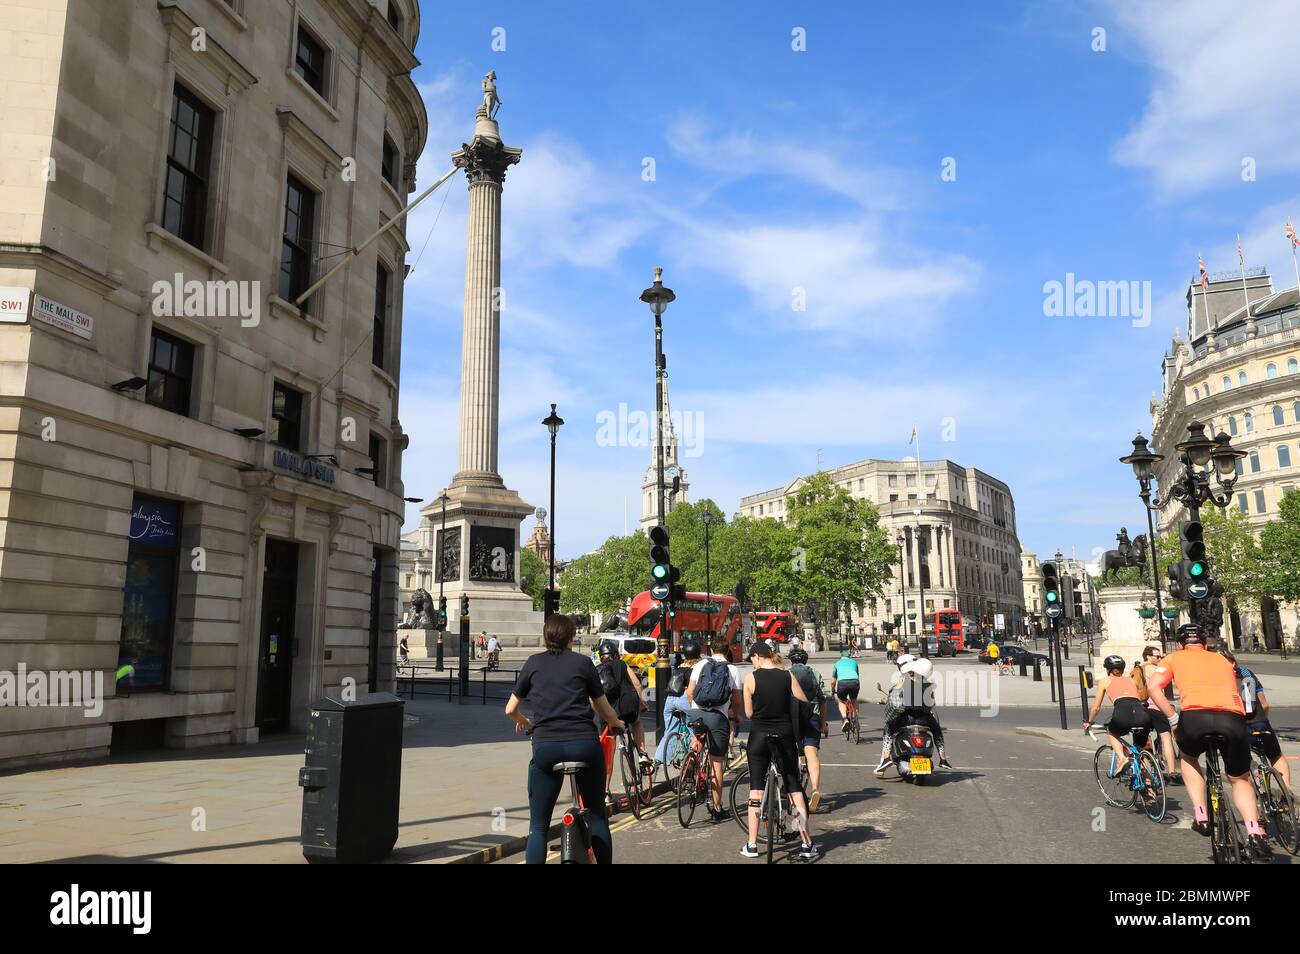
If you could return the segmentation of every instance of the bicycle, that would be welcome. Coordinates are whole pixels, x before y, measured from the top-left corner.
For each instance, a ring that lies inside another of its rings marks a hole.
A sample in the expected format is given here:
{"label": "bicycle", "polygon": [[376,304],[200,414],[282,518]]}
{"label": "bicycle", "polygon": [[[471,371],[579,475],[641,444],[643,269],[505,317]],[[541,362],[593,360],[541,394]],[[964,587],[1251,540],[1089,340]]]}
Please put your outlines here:
{"label": "bicycle", "polygon": [[846,739],[852,741],[855,745],[860,743],[860,724],[858,704],[857,699],[849,698],[844,701],[846,712],[846,718],[842,725],[842,731]]}
{"label": "bicycle", "polygon": [[615,758],[619,766],[624,795],[634,816],[639,819],[643,808],[651,804],[654,791],[654,764],[639,747],[630,730],[617,733]]}
{"label": "bicycle", "polygon": [[[767,845],[767,863],[773,863],[774,844],[778,836],[783,843],[799,836],[799,830],[794,818],[793,809],[779,766],[780,736],[770,735],[766,738],[772,753],[760,808],[758,839]],[[748,805],[750,788],[750,770],[746,767],[733,781],[730,793],[731,811],[737,823],[748,839]],[[806,792],[808,783],[806,760],[800,755],[800,790]]]}
{"label": "bicycle", "polygon": [[675,789],[680,775],[680,771],[690,749],[693,736],[685,721],[685,711],[675,710],[665,717],[665,730],[667,736],[664,749],[665,759],[663,764],[665,780],[670,787]]}
{"label": "bicycle", "polygon": [[[1128,759],[1121,766],[1112,746],[1104,741],[1094,753],[1094,774],[1103,799],[1111,806],[1121,808],[1139,807],[1154,822],[1161,822],[1166,814],[1167,798],[1162,774],[1154,756],[1126,738],[1120,738]],[[1084,730],[1094,741],[1098,740],[1093,723]]]}
{"label": "bicycle", "polygon": [[[1284,779],[1268,761],[1264,753],[1252,745],[1253,756],[1250,777],[1255,790],[1260,817],[1273,837],[1293,856],[1300,851],[1300,825],[1298,825],[1294,797]],[[1259,734],[1252,730],[1252,736]]]}
{"label": "bicycle", "polygon": [[678,819],[683,828],[688,828],[698,803],[711,803],[712,773],[712,758],[708,753],[707,728],[701,719],[693,719],[688,726],[692,741],[684,758],[676,782],[676,799]]}
{"label": "bicycle", "polygon": [[561,762],[554,766],[553,771],[561,772],[569,778],[571,801],[570,807],[566,809],[562,818],[559,858],[561,864],[596,864],[587,807],[583,803],[576,781],[577,773],[588,767],[586,762]]}
{"label": "bicycle", "polygon": [[1221,734],[1207,734],[1204,739],[1207,744],[1205,755],[1205,778],[1209,820],[1211,828],[1210,840],[1214,864],[1241,864],[1248,860],[1249,853],[1246,847],[1241,823],[1230,793],[1224,790],[1220,765],[1219,747],[1225,740]]}

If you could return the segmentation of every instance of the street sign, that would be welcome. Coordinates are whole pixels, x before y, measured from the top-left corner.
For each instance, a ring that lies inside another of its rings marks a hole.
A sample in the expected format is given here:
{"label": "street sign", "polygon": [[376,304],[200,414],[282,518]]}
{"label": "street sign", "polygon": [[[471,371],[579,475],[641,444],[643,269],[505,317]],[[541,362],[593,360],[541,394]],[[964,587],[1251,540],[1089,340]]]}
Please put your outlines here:
{"label": "street sign", "polygon": [[1058,617],[1062,614],[1062,607],[1058,605],[1054,605],[1047,607],[1046,612],[1049,617],[1054,619]]}
{"label": "street sign", "polygon": [[1208,595],[1209,588],[1206,582],[1202,579],[1192,581],[1188,586],[1188,592],[1191,597],[1198,600],[1203,598]]}
{"label": "street sign", "polygon": [[667,581],[660,581],[653,584],[649,592],[654,600],[661,601],[667,599],[670,590],[670,586]]}
{"label": "street sign", "polygon": [[1005,615],[1001,613],[997,613],[995,616],[995,628],[999,631],[1005,631]]}

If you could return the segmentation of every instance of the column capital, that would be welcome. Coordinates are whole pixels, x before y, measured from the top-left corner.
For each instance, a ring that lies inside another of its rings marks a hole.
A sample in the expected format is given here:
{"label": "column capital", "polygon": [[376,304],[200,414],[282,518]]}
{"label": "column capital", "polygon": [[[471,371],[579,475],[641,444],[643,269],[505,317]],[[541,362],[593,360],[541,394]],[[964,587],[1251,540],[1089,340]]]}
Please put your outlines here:
{"label": "column capital", "polygon": [[464,169],[470,183],[489,181],[502,184],[509,166],[519,162],[522,155],[522,149],[506,146],[499,141],[482,136],[475,136],[470,143],[462,145],[461,149],[452,154],[452,161],[456,167]]}

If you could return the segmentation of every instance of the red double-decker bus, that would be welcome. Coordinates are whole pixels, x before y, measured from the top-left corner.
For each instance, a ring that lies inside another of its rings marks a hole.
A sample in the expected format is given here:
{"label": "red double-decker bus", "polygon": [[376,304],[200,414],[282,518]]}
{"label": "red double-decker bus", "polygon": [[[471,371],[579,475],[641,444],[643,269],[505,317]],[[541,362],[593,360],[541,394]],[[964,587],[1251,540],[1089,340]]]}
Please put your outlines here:
{"label": "red double-decker bus", "polygon": [[939,609],[934,614],[934,630],[936,639],[949,639],[955,653],[964,651],[964,642],[963,623],[961,614],[958,610],[950,609]]}
{"label": "red double-decker bus", "polygon": [[[724,634],[728,648],[728,654],[733,662],[740,662],[743,649],[741,642],[741,618],[737,602],[734,596],[714,594],[709,597],[702,593],[687,593],[685,601],[679,601],[669,629],[671,649],[678,651],[685,640],[692,638],[699,640],[702,646],[711,645],[715,634]],[[627,625],[629,631],[656,639],[660,636],[661,610],[659,602],[653,599],[647,590],[633,598],[628,612]]]}
{"label": "red double-decker bus", "polygon": [[755,639],[771,639],[776,642],[784,643],[793,637],[799,635],[799,622],[793,613],[786,611],[776,611],[774,612],[754,612]]}

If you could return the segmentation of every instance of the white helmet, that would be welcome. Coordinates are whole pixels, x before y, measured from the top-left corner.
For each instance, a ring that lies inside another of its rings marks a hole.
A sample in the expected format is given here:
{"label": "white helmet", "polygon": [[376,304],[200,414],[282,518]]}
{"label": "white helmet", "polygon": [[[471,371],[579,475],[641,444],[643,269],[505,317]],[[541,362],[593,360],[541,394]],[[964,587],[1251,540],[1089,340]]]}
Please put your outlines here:
{"label": "white helmet", "polygon": [[904,670],[905,667],[915,661],[915,656],[905,653],[896,658],[896,665],[900,670]]}
{"label": "white helmet", "polygon": [[928,659],[922,658],[920,659],[914,659],[900,670],[905,674],[909,673],[917,675],[923,679],[929,678],[933,671],[933,663]]}

